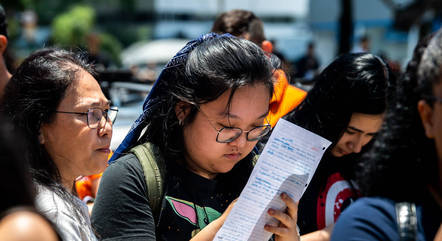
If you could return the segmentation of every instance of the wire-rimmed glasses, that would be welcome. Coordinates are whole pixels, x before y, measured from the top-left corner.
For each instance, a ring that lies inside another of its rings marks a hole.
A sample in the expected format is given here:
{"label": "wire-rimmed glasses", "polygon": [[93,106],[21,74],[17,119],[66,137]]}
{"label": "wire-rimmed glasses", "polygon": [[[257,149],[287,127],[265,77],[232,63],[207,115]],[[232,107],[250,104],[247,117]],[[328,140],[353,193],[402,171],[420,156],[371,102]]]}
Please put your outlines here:
{"label": "wire-rimmed glasses", "polygon": [[117,115],[118,111],[118,107],[112,107],[112,108],[104,110],[100,108],[89,108],[87,112],[77,112],[59,111],[55,111],[56,113],[73,114],[83,115],[87,116],[87,123],[89,128],[94,129],[101,127],[104,127],[107,121],[110,120],[112,124],[115,122]]}

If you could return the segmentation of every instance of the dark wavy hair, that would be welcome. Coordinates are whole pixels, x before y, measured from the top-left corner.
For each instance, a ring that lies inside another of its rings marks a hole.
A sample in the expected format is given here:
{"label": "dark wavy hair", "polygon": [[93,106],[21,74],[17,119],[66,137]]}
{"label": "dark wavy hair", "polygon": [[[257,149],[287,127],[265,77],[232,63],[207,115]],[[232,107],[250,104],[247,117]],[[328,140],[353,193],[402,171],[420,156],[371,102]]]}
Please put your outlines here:
{"label": "dark wavy hair", "polygon": [[193,121],[199,105],[215,100],[226,91],[231,90],[230,96],[227,108],[229,108],[231,100],[236,90],[243,86],[259,84],[264,84],[268,89],[270,97],[273,93],[273,85],[272,74],[273,68],[269,59],[259,47],[249,41],[231,36],[224,36],[207,40],[191,51],[185,64],[170,67],[163,70],[162,79],[157,84],[158,90],[162,93],[152,106],[152,116],[146,117],[147,124],[146,131],[135,145],[147,142],[151,142],[157,145],[166,159],[175,160],[183,158],[184,148],[182,129],[175,114],[175,106],[181,101],[191,103],[191,109],[184,122],[189,123]]}
{"label": "dark wavy hair", "polygon": [[288,114],[285,118],[290,121],[319,135],[331,141],[332,145],[329,149],[330,151],[343,134],[349,123],[353,113],[374,114],[382,114],[386,111],[387,88],[389,81],[389,73],[388,68],[380,58],[374,55],[366,53],[360,53],[356,54],[345,54],[338,57],[322,71],[318,77],[314,86],[309,92],[305,100],[294,110]]}
{"label": "dark wavy hair", "polygon": [[44,147],[39,141],[40,128],[43,124],[52,122],[54,118],[56,109],[64,97],[67,90],[78,76],[79,71],[82,70],[94,75],[94,71],[92,66],[86,62],[86,58],[81,54],[59,49],[44,49],[35,52],[25,59],[19,67],[6,86],[1,108],[3,113],[10,117],[15,127],[23,133],[23,139],[26,143],[27,157],[31,170],[32,177],[38,183],[59,194],[68,201],[72,201],[72,198],[62,186],[60,174],[56,165]]}
{"label": "dark wavy hair", "polygon": [[[433,86],[441,82],[442,50],[442,31],[439,31],[435,37],[431,39],[431,36],[424,38],[416,47],[412,58],[408,64],[406,71],[397,82],[395,100],[389,107],[384,124],[381,129],[380,133],[371,150],[363,155],[363,159],[357,173],[357,181],[363,193],[368,196],[381,196],[390,198],[397,201],[404,201],[419,202],[426,194],[428,184],[435,184],[439,181],[438,176],[437,155],[434,141],[427,138],[418,112],[417,105],[419,100],[425,100],[427,96],[433,95]],[[427,103],[432,104],[432,100]]]}
{"label": "dark wavy hair", "polygon": [[218,16],[214,22],[211,31],[217,33],[229,33],[233,35],[238,37],[246,33],[250,34],[249,40],[260,46],[265,39],[264,29],[262,21],[252,12],[246,10],[237,9],[225,12]]}

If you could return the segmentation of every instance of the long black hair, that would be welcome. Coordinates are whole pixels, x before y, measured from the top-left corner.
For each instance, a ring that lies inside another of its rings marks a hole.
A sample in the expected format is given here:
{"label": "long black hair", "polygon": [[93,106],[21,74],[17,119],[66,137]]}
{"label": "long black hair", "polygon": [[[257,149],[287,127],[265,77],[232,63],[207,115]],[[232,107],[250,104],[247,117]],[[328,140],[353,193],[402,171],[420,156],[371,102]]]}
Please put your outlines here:
{"label": "long black hair", "polygon": [[[413,57],[408,64],[406,71],[398,81],[395,100],[389,107],[385,122],[381,129],[380,134],[369,152],[363,155],[363,161],[358,172],[358,182],[363,194],[370,196],[383,196],[399,201],[419,202],[427,191],[426,186],[430,184],[435,184],[439,181],[438,176],[437,155],[434,141],[427,138],[417,109],[418,101],[433,95],[433,86],[441,81],[442,51],[442,31],[439,31],[434,38],[426,37],[415,48]],[[426,101],[431,105],[432,101]]]}
{"label": "long black hair", "polygon": [[19,67],[6,86],[1,108],[3,113],[10,117],[15,127],[23,133],[23,139],[26,143],[26,149],[28,154],[26,158],[29,162],[32,176],[37,183],[44,186],[60,195],[67,201],[73,203],[72,197],[62,185],[59,171],[55,163],[39,140],[40,128],[43,124],[52,122],[54,118],[56,109],[65,96],[67,90],[78,76],[80,70],[85,71],[93,75],[95,73],[91,65],[87,63],[84,56],[80,53],[77,54],[69,51],[58,49],[44,49],[35,52],[25,59]]}
{"label": "long black hair", "polygon": [[337,58],[329,65],[324,69],[318,77],[314,86],[309,92],[305,100],[294,110],[284,118],[331,141],[332,145],[329,150],[336,144],[349,124],[351,117],[353,113],[374,114],[381,114],[385,112],[386,106],[387,87],[389,80],[388,68],[380,58],[374,55],[366,53],[361,53],[357,54],[345,54]]}
{"label": "long black hair", "polygon": [[193,121],[199,105],[215,100],[226,91],[231,90],[228,108],[236,89],[246,85],[263,84],[268,88],[270,97],[273,92],[272,74],[273,68],[270,60],[259,47],[249,41],[231,36],[221,36],[204,41],[190,52],[184,65],[174,65],[163,70],[161,77],[156,86],[161,93],[154,101],[149,112],[153,113],[145,120],[147,125],[145,132],[135,145],[147,142],[151,142],[158,146],[166,160],[176,160],[182,158],[184,153],[184,146],[182,132],[182,127],[178,122],[175,111],[175,106],[181,101],[191,104],[191,109],[184,122],[189,123]]}
{"label": "long black hair", "polygon": [[9,120],[2,115],[0,115],[0,182],[2,183],[0,191],[4,195],[0,200],[0,215],[9,209],[19,206],[25,206],[32,207],[34,204],[34,194],[31,183],[31,179],[29,175],[27,162],[26,162],[20,133],[14,130],[14,126],[9,121]]}

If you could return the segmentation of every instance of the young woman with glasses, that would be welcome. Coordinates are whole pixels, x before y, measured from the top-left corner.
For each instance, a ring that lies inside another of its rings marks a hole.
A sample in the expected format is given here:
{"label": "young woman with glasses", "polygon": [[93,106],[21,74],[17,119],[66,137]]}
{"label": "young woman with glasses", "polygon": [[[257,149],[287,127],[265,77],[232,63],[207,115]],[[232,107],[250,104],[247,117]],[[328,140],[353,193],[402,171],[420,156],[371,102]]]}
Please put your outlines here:
{"label": "young woman with glasses", "polygon": [[[196,240],[210,240],[223,223],[226,215],[222,215],[232,201],[236,199],[245,185],[253,168],[254,148],[258,140],[270,131],[266,118],[273,89],[272,74],[273,68],[269,59],[260,48],[251,42],[228,35],[207,34],[188,43],[165,67],[146,100],[143,107],[143,113],[135,123],[131,131],[115,153],[112,162],[103,175],[92,215],[93,226],[103,240],[188,240],[192,238]],[[156,161],[164,159],[165,180],[160,201],[161,208],[157,217],[150,203],[144,170],[137,156],[130,152],[131,148],[148,143],[156,147],[160,150],[155,154]],[[267,230],[276,234],[277,240],[296,240],[296,205],[289,197],[282,196],[288,207],[286,212],[275,210],[269,212],[282,223],[278,227],[266,226]]]}
{"label": "young woman with glasses", "polygon": [[110,103],[104,95],[97,81],[93,76],[94,72],[91,66],[80,56],[68,51],[53,49],[44,49],[36,52],[24,60],[6,87],[3,103],[3,111],[12,118],[14,125],[23,132],[29,153],[31,172],[36,185],[36,207],[44,214],[57,226],[64,240],[97,240],[90,224],[87,208],[74,194],[74,182],[77,177],[99,173],[104,170],[110,151],[109,147],[112,134],[112,124],[115,119],[117,110],[110,108]]}

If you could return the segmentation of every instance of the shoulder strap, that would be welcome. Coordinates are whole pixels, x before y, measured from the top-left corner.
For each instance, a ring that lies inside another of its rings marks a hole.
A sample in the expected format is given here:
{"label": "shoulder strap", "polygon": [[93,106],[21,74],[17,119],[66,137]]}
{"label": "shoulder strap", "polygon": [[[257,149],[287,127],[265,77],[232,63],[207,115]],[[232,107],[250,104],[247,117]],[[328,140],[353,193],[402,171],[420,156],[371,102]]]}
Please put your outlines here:
{"label": "shoulder strap", "polygon": [[160,153],[158,147],[150,143],[145,143],[140,145],[136,146],[130,150],[137,158],[142,166],[146,182],[148,193],[147,193],[150,206],[155,219],[158,222],[163,195],[164,173],[165,162]]}
{"label": "shoulder strap", "polygon": [[399,236],[401,241],[412,241],[417,240],[417,222],[416,207],[414,203],[404,202],[400,202],[395,204],[396,217],[398,228]]}
{"label": "shoulder strap", "polygon": [[257,154],[253,156],[252,161],[252,165],[255,166],[258,160],[260,155]]}

